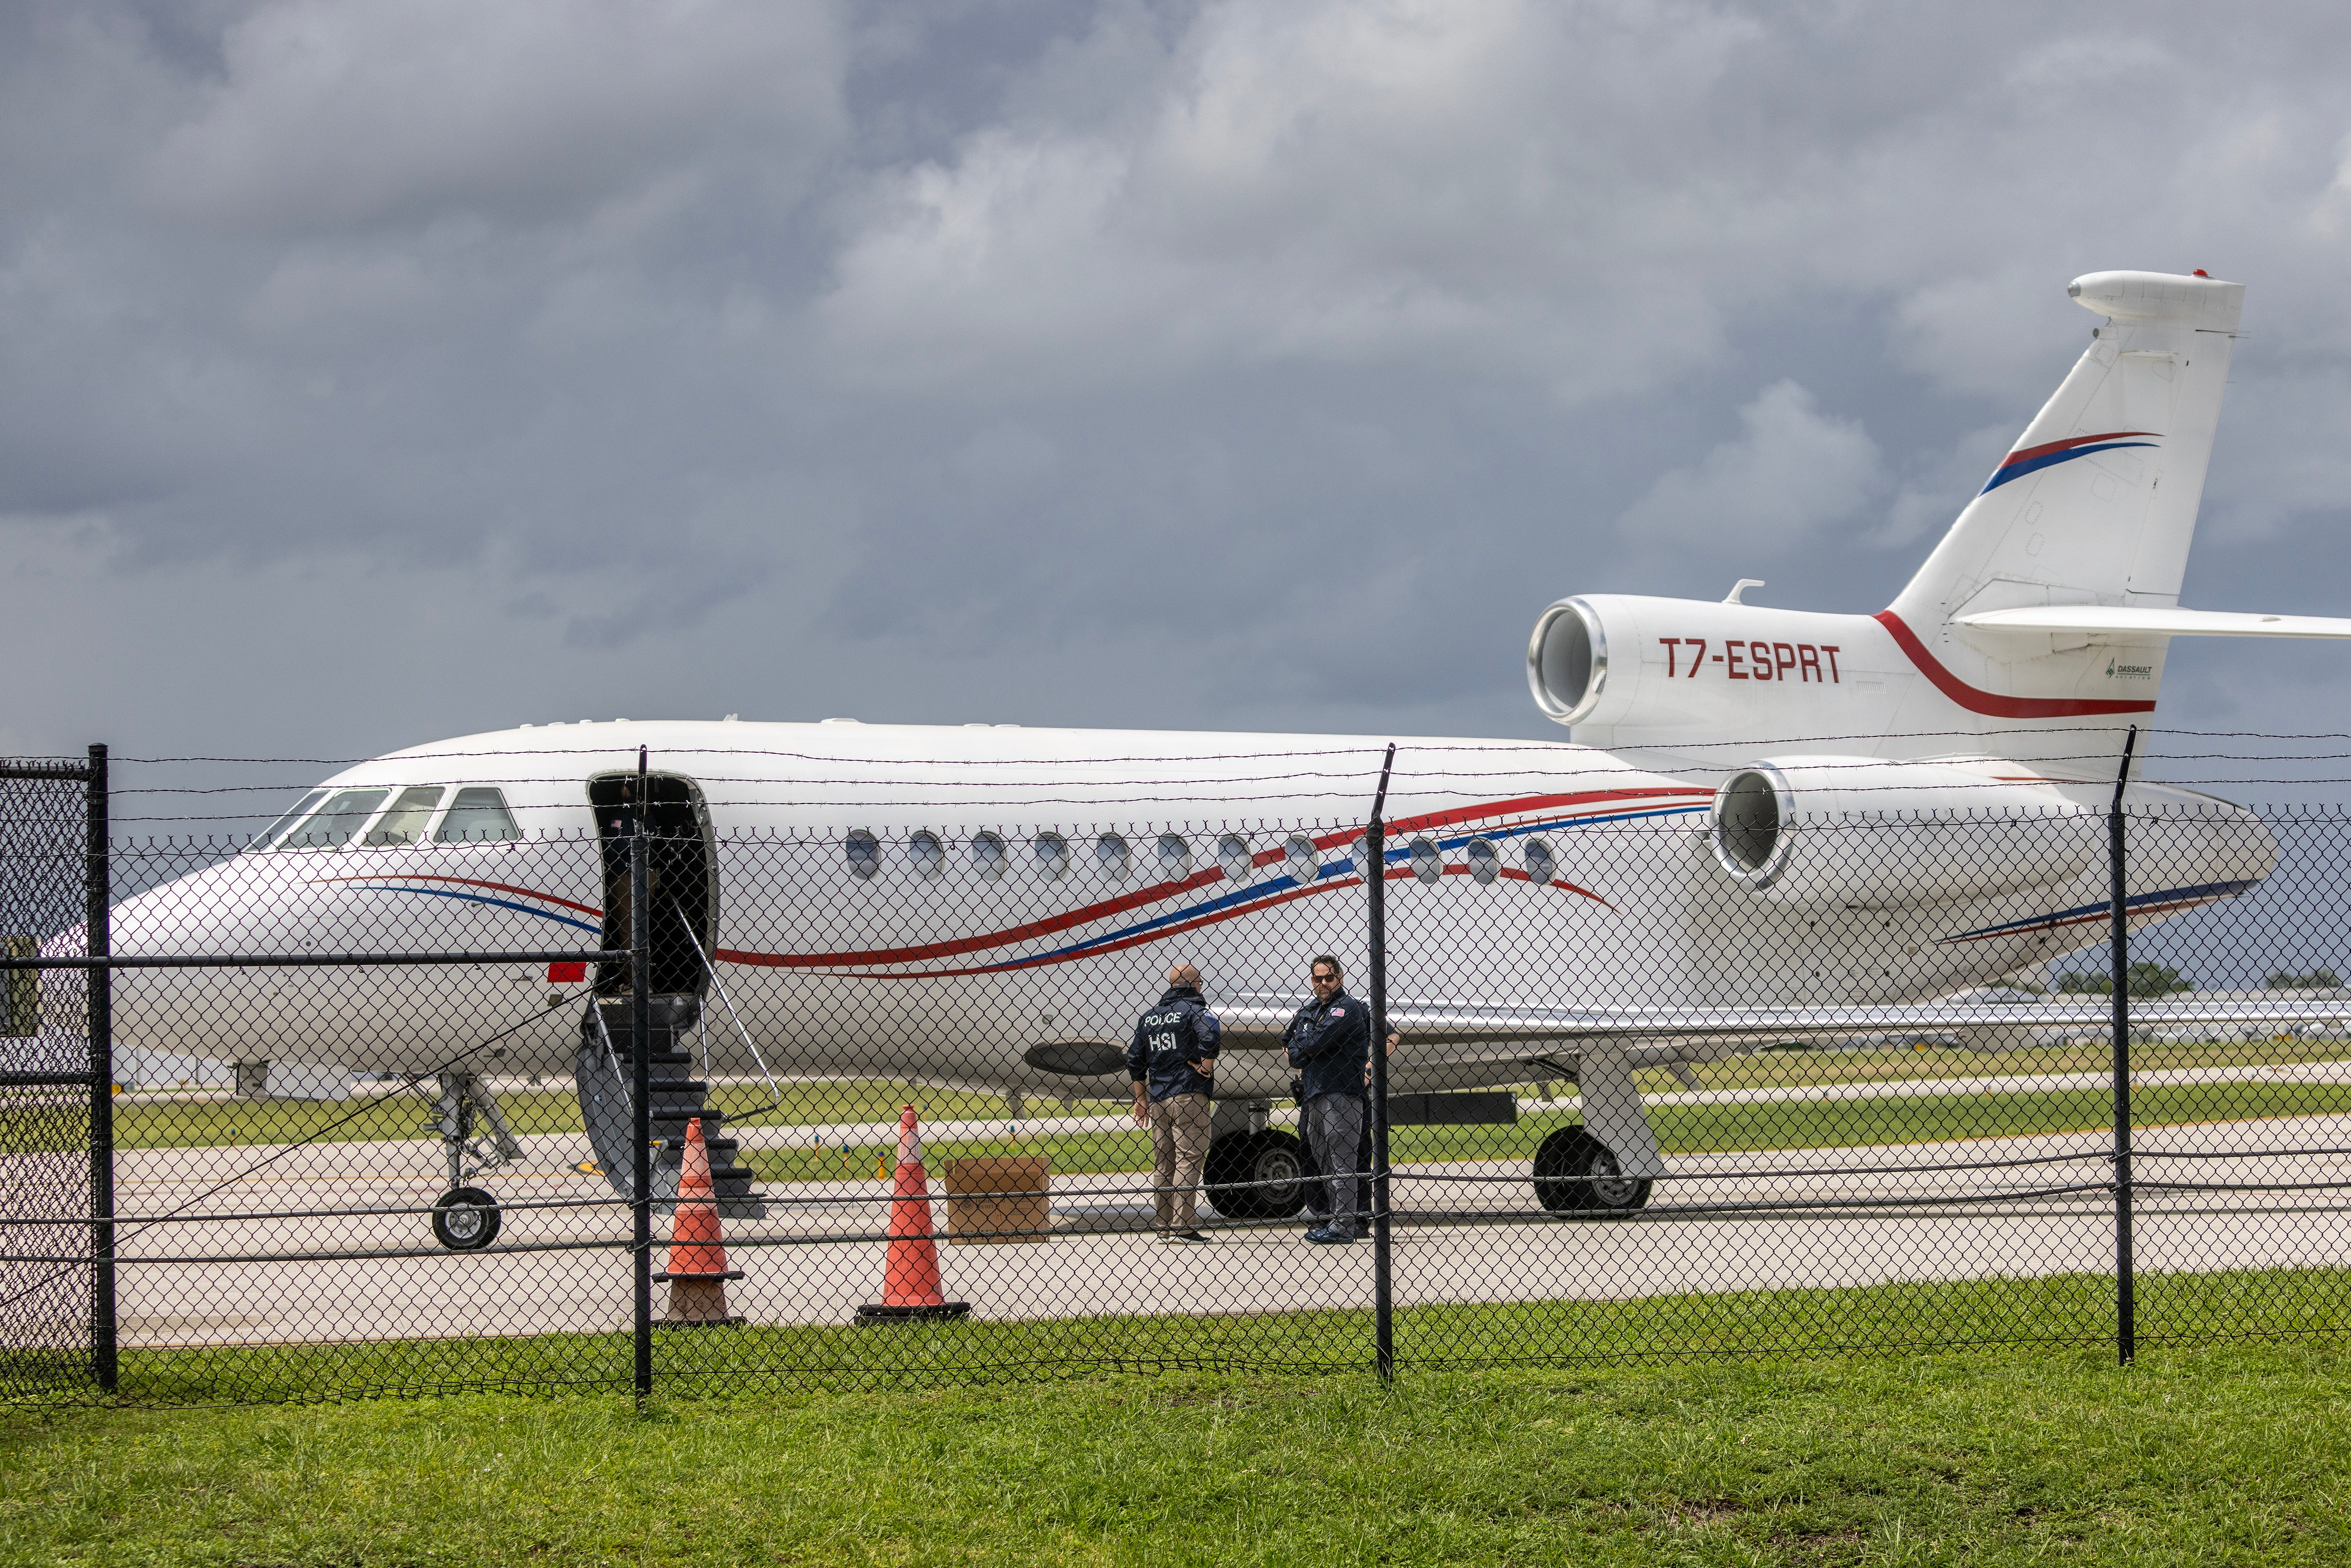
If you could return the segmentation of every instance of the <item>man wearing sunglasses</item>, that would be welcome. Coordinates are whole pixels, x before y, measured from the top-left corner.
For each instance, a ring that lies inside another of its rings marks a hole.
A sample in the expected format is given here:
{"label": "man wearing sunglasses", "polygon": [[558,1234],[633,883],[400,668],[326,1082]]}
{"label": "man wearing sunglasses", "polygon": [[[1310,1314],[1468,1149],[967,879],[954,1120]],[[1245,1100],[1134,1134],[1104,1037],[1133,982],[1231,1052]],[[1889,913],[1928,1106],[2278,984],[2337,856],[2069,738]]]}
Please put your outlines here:
{"label": "man wearing sunglasses", "polygon": [[1308,1230],[1304,1239],[1316,1244],[1348,1244],[1362,1239],[1369,1217],[1358,1206],[1356,1158],[1368,1110],[1365,1088],[1370,1035],[1368,1008],[1344,991],[1343,968],[1335,956],[1319,955],[1311,961],[1309,978],[1315,998],[1298,1010],[1284,1031],[1283,1043],[1290,1063],[1299,1071],[1301,1129],[1318,1179],[1326,1186],[1328,1220]]}

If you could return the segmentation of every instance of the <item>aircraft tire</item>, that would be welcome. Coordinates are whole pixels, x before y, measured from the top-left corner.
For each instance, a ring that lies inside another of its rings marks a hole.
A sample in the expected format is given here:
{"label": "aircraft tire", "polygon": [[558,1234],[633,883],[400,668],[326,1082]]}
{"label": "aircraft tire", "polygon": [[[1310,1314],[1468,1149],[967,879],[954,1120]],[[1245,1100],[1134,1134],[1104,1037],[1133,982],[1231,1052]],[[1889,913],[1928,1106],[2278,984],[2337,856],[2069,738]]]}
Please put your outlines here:
{"label": "aircraft tire", "polygon": [[443,1195],[435,1203],[432,1222],[434,1238],[444,1248],[455,1251],[477,1250],[488,1247],[496,1239],[501,1226],[501,1213],[493,1196],[478,1188],[456,1187]]}
{"label": "aircraft tire", "polygon": [[1581,1212],[1633,1212],[1646,1207],[1653,1183],[1648,1179],[1624,1177],[1613,1153],[1581,1126],[1558,1129],[1542,1141],[1534,1158],[1532,1174],[1535,1197],[1544,1210],[1556,1214]]}
{"label": "aircraft tire", "polygon": [[[1302,1146],[1296,1137],[1287,1133],[1270,1129],[1261,1133],[1228,1134],[1211,1143],[1204,1174],[1207,1200],[1219,1215],[1231,1219],[1283,1219],[1298,1214],[1305,1205]],[[1288,1185],[1251,1186],[1248,1183],[1284,1183]]]}

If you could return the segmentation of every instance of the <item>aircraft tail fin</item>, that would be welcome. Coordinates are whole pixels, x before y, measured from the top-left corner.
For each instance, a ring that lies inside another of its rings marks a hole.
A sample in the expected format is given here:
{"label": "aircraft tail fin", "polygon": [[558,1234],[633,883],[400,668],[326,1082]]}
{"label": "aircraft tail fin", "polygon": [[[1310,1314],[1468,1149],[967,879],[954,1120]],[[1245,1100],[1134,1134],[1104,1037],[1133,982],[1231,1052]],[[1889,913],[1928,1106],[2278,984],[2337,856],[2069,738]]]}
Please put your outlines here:
{"label": "aircraft tail fin", "polygon": [[2203,277],[2107,271],[2079,277],[2068,290],[2077,303],[2106,318],[2085,351],[1890,609],[1922,639],[1959,616],[2031,606],[2072,604],[2168,608],[2177,604],[2224,391],[2244,287]]}

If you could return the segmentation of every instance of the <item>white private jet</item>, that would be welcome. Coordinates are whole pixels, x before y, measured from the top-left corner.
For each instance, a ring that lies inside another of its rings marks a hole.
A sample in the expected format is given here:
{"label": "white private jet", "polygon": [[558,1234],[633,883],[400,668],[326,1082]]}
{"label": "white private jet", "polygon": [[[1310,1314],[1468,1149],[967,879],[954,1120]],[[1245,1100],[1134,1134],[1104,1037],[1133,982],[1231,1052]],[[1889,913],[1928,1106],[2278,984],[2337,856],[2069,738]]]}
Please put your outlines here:
{"label": "white private jet", "polygon": [[[2351,637],[2351,621],[2187,611],[2178,601],[2244,290],[2208,277],[2105,271],[2068,290],[2101,320],[2082,357],[1893,605],[1874,616],[1810,612],[1722,602],[1604,595],[1563,598],[1541,613],[1527,650],[1534,700],[1573,736],[1561,742],[1399,739],[1387,805],[1393,1092],[1416,1096],[1561,1079],[1577,1083],[1583,1121],[1532,1151],[1535,1193],[1551,1208],[1638,1208],[1664,1166],[1633,1073],[1787,1041],[1913,1030],[2000,1044],[2069,1020],[2094,1027],[2104,1005],[1938,1003],[2093,940],[2109,914],[2104,824],[2128,727],[2152,713],[2173,636]],[[117,954],[622,947],[629,931],[625,838],[642,815],[659,834],[653,913],[660,1039],[702,1016],[711,1072],[906,1080],[1013,1096],[1123,1093],[1125,1033],[1173,959],[1201,962],[1232,1045],[1218,1072],[1210,1197],[1228,1216],[1295,1212],[1298,1145],[1266,1115],[1290,1074],[1275,1045],[1313,953],[1363,961],[1366,815],[1388,737],[884,726],[834,719],[810,724],[580,722],[476,735],[369,760],[322,782],[240,855],[115,907]],[[496,1232],[495,1200],[469,1182],[515,1147],[480,1075],[571,1068],[602,1168],[626,1170],[625,1018],[622,966],[591,977],[515,967],[390,971],[292,1006],[287,971],[123,971],[116,980],[117,1048],[438,1077],[452,1188],[436,1228],[448,1246],[480,1246]],[[2138,925],[2246,892],[2273,867],[2273,839],[2253,814],[2208,796],[2131,779],[2125,803],[2179,813],[2134,852],[2128,917]],[[706,1106],[671,1051],[654,1114],[666,1133]],[[737,1169],[721,1191],[756,1204]]]}

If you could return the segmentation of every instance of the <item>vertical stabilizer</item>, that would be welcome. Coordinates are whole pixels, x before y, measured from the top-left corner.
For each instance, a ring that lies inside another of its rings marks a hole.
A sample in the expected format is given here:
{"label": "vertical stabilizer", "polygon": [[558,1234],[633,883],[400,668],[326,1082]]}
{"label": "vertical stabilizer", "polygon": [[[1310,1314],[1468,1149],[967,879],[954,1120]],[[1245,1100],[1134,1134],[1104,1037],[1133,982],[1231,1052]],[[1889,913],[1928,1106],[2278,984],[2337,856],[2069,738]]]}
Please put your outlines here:
{"label": "vertical stabilizer", "polygon": [[[2177,604],[2224,391],[2244,287],[2203,277],[2114,271],[2083,276],[2068,290],[2076,302],[2106,319],[2078,361],[1884,617],[1980,687],[2020,698],[2116,698],[2143,711],[2157,695],[2167,637],[2129,644],[2064,633],[2038,639],[1986,636],[1949,624],[1952,616],[2034,606],[2088,605],[2168,608]],[[2076,703],[2085,723],[2098,710],[2123,711],[2122,701]]]}
{"label": "vertical stabilizer", "polygon": [[[1921,634],[1964,608],[1985,609],[2035,603],[2111,603],[2168,607],[2176,603],[2200,498],[2242,301],[2243,286],[2199,277],[2109,271],[2081,277],[2068,290],[2077,302],[2108,318],[2079,361],[1892,607]],[[1970,604],[1990,590],[2004,602]]]}

